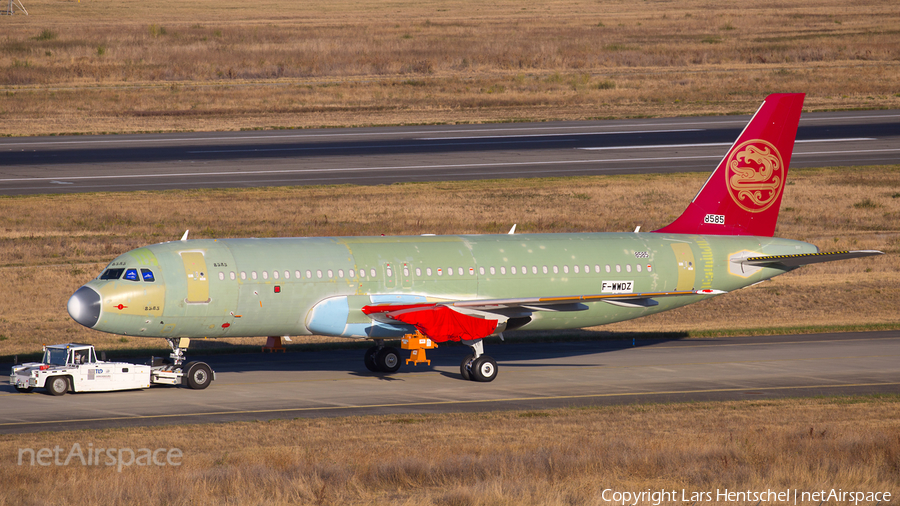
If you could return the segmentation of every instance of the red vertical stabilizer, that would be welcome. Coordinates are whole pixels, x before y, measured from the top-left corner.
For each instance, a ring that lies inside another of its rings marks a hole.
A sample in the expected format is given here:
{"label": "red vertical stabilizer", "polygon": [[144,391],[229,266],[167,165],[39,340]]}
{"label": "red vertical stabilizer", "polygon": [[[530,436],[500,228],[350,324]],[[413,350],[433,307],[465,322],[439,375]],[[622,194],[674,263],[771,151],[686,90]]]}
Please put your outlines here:
{"label": "red vertical stabilizer", "polygon": [[767,98],[697,195],[679,218],[667,226],[655,231],[659,233],[721,235],[770,236],[774,233],[805,94],[793,94],[772,94]]}

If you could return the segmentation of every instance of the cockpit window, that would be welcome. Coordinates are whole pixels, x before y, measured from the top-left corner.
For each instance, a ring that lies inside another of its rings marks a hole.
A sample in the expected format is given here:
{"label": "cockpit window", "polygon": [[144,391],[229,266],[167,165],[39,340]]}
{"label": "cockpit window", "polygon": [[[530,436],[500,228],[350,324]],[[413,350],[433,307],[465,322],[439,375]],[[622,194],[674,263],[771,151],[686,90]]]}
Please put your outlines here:
{"label": "cockpit window", "polygon": [[153,272],[149,269],[141,269],[141,271],[142,277],[145,282],[154,282],[155,278]]}
{"label": "cockpit window", "polygon": [[107,269],[100,277],[101,280],[110,280],[119,279],[122,275],[125,269],[119,268],[115,269]]}
{"label": "cockpit window", "polygon": [[137,269],[127,269],[125,273],[124,279],[132,281],[140,281],[140,279],[138,275]]}

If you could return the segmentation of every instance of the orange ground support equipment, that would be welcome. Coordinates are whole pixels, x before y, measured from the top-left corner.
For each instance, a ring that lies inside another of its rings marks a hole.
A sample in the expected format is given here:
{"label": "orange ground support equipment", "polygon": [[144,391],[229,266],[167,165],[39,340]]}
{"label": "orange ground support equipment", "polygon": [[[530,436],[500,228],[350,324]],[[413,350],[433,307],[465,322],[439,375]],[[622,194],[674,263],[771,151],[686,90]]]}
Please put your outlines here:
{"label": "orange ground support equipment", "polygon": [[266,345],[262,347],[262,352],[273,352],[277,351],[286,352],[286,349],[283,347],[282,338],[281,336],[268,336]]}
{"label": "orange ground support equipment", "polygon": [[406,364],[412,362],[414,366],[424,361],[429,366],[431,361],[427,359],[425,350],[438,348],[437,344],[432,340],[419,332],[414,334],[408,334],[403,337],[401,341],[401,349],[411,350],[410,358],[406,360]]}

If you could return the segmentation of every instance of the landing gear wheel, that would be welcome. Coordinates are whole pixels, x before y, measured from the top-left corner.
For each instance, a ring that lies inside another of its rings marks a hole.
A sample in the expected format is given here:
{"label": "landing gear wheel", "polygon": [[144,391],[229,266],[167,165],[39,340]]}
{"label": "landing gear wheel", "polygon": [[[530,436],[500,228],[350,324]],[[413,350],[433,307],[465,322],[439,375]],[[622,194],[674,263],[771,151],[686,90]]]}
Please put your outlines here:
{"label": "landing gear wheel", "polygon": [[16,390],[21,393],[29,393],[33,391],[33,387],[21,387],[15,386]]}
{"label": "landing gear wheel", "polygon": [[48,392],[55,396],[59,396],[63,395],[68,392],[69,386],[69,382],[67,378],[63,376],[56,376],[49,380],[46,386]]}
{"label": "landing gear wheel", "polygon": [[394,373],[400,368],[401,362],[400,356],[398,350],[392,347],[385,347],[380,350],[375,357],[376,366],[380,372],[390,373]]}
{"label": "landing gear wheel", "polygon": [[492,381],[496,378],[498,370],[496,362],[494,359],[486,355],[482,355],[482,356],[474,360],[471,366],[471,378],[476,381],[481,382],[488,382]]}
{"label": "landing gear wheel", "polygon": [[472,380],[470,372],[471,366],[474,359],[474,354],[469,354],[465,356],[460,365],[460,374],[464,380]]}
{"label": "landing gear wheel", "polygon": [[210,367],[206,364],[202,362],[190,362],[183,367],[183,370],[187,372],[184,376],[187,386],[192,389],[204,389],[208,387],[212,380],[212,372]]}
{"label": "landing gear wheel", "polygon": [[378,346],[373,346],[366,351],[364,357],[364,362],[367,369],[372,372],[379,372],[376,362],[376,356],[379,351]]}

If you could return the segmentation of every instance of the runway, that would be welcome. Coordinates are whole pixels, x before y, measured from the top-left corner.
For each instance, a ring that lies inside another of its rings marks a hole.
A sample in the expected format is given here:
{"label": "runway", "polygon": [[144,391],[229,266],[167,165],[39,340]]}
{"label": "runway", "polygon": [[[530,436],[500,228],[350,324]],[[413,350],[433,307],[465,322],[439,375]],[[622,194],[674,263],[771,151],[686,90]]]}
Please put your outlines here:
{"label": "runway", "polygon": [[[750,119],[749,115],[708,117],[598,121],[238,132],[11,138],[0,139],[0,195],[293,185],[350,184],[368,185],[420,181],[711,171]],[[806,113],[802,117],[791,167],[845,166],[900,163],[900,110]]]}
{"label": "runway", "polygon": [[[340,416],[482,411],[633,403],[757,399],[843,394],[900,393],[900,331],[876,332],[646,341],[587,341],[552,343],[516,343],[512,332],[505,343],[488,345],[485,350],[499,362],[499,375],[493,383],[477,383],[460,379],[458,365],[467,347],[446,345],[428,353],[433,365],[404,366],[394,375],[370,373],[362,365],[362,350],[321,351],[304,353],[191,356],[191,360],[205,360],[217,370],[217,379],[208,389],[199,391],[173,387],[155,387],[141,391],[71,394],[56,398],[39,390],[28,394],[16,393],[5,378],[0,384],[0,434],[113,427]],[[0,364],[5,372],[12,364]]]}

